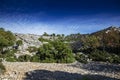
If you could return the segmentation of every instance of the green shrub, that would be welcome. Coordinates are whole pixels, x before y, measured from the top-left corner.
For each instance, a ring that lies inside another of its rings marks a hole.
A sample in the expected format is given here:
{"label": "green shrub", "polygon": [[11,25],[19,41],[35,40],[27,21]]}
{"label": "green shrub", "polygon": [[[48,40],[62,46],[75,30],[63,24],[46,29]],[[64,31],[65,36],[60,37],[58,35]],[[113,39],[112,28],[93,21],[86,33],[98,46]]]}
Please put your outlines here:
{"label": "green shrub", "polygon": [[112,54],[112,62],[115,63],[120,63],[120,56],[115,54]]}
{"label": "green shrub", "polygon": [[110,62],[111,56],[110,54],[104,51],[96,50],[94,51],[90,54],[89,55],[90,59],[92,59],[94,61],[102,61],[106,62],[106,61]]}
{"label": "green shrub", "polygon": [[120,56],[116,54],[106,52],[104,51],[97,50],[93,51],[90,55],[89,53],[89,58],[93,60],[94,61],[100,61],[114,63],[120,63]]}
{"label": "green shrub", "polygon": [[18,57],[17,61],[23,62],[27,62],[31,60],[31,56],[29,55],[22,55]]}
{"label": "green shrub", "polygon": [[18,40],[17,42],[16,40],[16,44],[19,46],[23,44],[22,40]]}
{"label": "green shrub", "polygon": [[18,59],[14,56],[10,57],[8,57],[7,56],[6,61],[11,62],[16,62],[17,60]]}
{"label": "green shrub", "polygon": [[83,54],[76,54],[75,59],[76,57],[76,60],[82,63],[88,63],[87,59],[88,61],[88,59],[87,55]]}
{"label": "green shrub", "polygon": [[0,57],[3,58],[9,58],[14,57],[14,53],[18,52],[16,51],[18,50],[5,50],[3,54],[0,54]]}
{"label": "green shrub", "polygon": [[43,36],[49,36],[49,34],[45,32],[44,31]]}
{"label": "green shrub", "polygon": [[38,56],[36,55],[35,55],[31,57],[30,61],[33,62],[40,62],[40,60]]}
{"label": "green shrub", "polygon": [[46,63],[55,63],[56,61],[56,60],[48,58],[44,59],[46,60],[42,60],[39,62]]}
{"label": "green shrub", "polygon": [[75,61],[75,59],[71,50],[67,44],[61,41],[57,40],[56,41],[52,41],[46,44],[43,44],[38,50],[37,56],[38,54],[40,61],[41,62],[50,62],[65,63],[70,63]]}
{"label": "green shrub", "polygon": [[0,53],[3,53],[4,52],[4,48],[8,48],[10,46],[14,45],[14,41],[16,40],[15,36],[11,33],[13,32],[7,31],[6,31],[2,28],[0,28]]}
{"label": "green shrub", "polygon": [[35,52],[38,50],[35,46],[29,46],[31,47],[27,47],[29,48],[27,49],[30,53]]}
{"label": "green shrub", "polygon": [[6,57],[13,56],[14,56],[14,51],[12,50],[6,50],[3,55]]}
{"label": "green shrub", "polygon": [[1,63],[3,62],[0,62],[0,74],[4,74],[6,70],[5,66]]}
{"label": "green shrub", "polygon": [[41,37],[41,38],[38,39],[39,41],[44,42],[49,42],[50,40],[49,39],[45,39]]}

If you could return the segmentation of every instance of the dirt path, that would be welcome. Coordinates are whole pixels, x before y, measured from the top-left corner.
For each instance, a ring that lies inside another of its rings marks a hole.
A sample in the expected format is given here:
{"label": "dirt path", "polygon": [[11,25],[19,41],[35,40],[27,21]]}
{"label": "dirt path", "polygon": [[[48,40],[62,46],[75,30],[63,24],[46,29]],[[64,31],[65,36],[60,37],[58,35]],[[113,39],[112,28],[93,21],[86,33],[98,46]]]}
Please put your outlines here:
{"label": "dirt path", "polygon": [[[41,63],[25,62],[3,62],[3,64],[4,64],[6,68],[6,72],[4,76],[2,74],[1,78],[8,78],[5,80],[82,80],[80,79],[84,77],[84,75],[87,75],[89,77],[93,77],[93,75],[95,75],[94,77],[96,78],[101,77],[101,79],[99,80],[103,80],[104,77],[104,80],[115,80],[114,78],[110,78],[101,76],[102,75],[97,75],[97,73],[93,72],[93,73],[85,69],[83,69],[76,67],[71,66],[71,64],[64,64],[48,63]],[[90,75],[91,73],[92,75],[92,76]]]}
{"label": "dirt path", "polygon": [[8,77],[14,77],[15,79],[16,80],[22,80],[22,78],[26,77],[25,74],[25,73],[36,70],[42,70],[53,71],[51,72],[55,71],[58,71],[72,73],[76,73],[80,74],[78,73],[87,74],[87,71],[85,71],[81,69],[70,66],[65,65],[67,64],[62,64],[48,63],[39,63],[25,62],[4,62],[3,64],[5,65],[7,73],[6,71],[5,76]]}

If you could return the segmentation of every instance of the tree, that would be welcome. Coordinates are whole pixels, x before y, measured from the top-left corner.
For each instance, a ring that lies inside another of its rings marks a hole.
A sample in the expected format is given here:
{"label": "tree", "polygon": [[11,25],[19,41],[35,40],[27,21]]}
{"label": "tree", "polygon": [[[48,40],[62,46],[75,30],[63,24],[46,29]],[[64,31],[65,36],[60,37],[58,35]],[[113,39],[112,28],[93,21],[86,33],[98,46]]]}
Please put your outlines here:
{"label": "tree", "polygon": [[51,40],[47,39],[46,39],[42,37],[41,36],[38,40],[42,42],[49,42]]}
{"label": "tree", "polygon": [[80,33],[76,33],[78,34],[71,34],[66,36],[65,39],[65,40],[70,41],[80,41],[82,37]]}
{"label": "tree", "polygon": [[0,74],[4,74],[6,71],[6,69],[2,62],[0,62]]}
{"label": "tree", "polygon": [[63,34],[60,36],[64,37],[66,35]]}
{"label": "tree", "polygon": [[17,42],[16,40],[16,45],[19,46],[23,44],[22,40],[18,40]]}
{"label": "tree", "polygon": [[84,48],[89,48],[94,49],[100,46],[99,39],[95,36],[90,36],[86,37],[86,38],[83,42]]}
{"label": "tree", "polygon": [[8,46],[9,45],[9,41],[5,39],[5,38],[1,36],[0,39],[0,48],[1,54],[3,52],[3,48]]}
{"label": "tree", "polygon": [[11,33],[13,32],[7,31],[6,31],[2,28],[0,28],[0,52],[3,52],[3,48],[6,48],[13,45],[15,40],[16,40],[15,36]]}
{"label": "tree", "polygon": [[22,55],[18,57],[18,61],[23,62],[27,62],[31,60],[31,56],[26,54],[27,55]]}
{"label": "tree", "polygon": [[72,49],[73,52],[75,53],[79,52],[82,46],[82,42],[80,41],[76,41],[70,44],[70,45]]}
{"label": "tree", "polygon": [[45,31],[43,35],[44,36],[49,36],[49,33],[48,35]]}
{"label": "tree", "polygon": [[55,37],[56,35],[57,34],[53,33],[52,36]]}
{"label": "tree", "polygon": [[10,46],[14,45],[14,43],[16,39],[16,38],[11,31],[6,31],[6,35],[4,35],[5,37],[9,42],[9,46]]}
{"label": "tree", "polygon": [[34,46],[29,46],[31,47],[27,47],[29,48],[27,49],[30,53],[35,52],[37,52],[38,49]]}

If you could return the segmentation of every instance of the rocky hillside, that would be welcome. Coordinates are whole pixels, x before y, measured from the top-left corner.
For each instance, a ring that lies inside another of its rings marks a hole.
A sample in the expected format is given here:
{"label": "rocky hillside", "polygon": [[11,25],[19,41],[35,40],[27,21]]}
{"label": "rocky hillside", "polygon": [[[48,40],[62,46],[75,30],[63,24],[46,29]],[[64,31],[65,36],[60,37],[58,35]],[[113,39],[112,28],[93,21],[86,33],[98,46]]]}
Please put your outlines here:
{"label": "rocky hillside", "polygon": [[16,41],[19,40],[20,40],[24,43],[18,47],[18,52],[17,50],[16,56],[19,55],[17,56],[26,54],[31,55],[36,53],[32,52],[34,53],[31,53],[27,50],[29,46],[30,47],[34,47],[38,48],[39,47],[43,44],[47,42],[42,42],[37,39],[41,38],[48,39],[52,39],[52,37],[50,36],[45,36],[33,34],[26,34],[14,33],[15,37],[16,37]]}
{"label": "rocky hillside", "polygon": [[41,37],[40,35],[28,34],[21,34],[15,33],[14,35],[16,36],[17,40],[22,40],[23,42],[22,48],[23,47],[25,49],[29,47],[30,46],[34,46],[39,47],[42,43],[37,39]]}
{"label": "rocky hillside", "polygon": [[[14,33],[15,37],[16,35],[17,40],[22,40],[23,41],[23,45],[19,48],[25,49],[24,50],[28,48],[29,46],[33,46],[38,47],[43,44],[41,43],[43,42],[41,42],[37,39],[41,37],[47,39],[48,39],[52,38],[50,36],[46,36],[31,34],[22,34]],[[95,32],[90,34],[91,35],[99,36],[104,34],[101,33],[110,33],[108,32],[114,33],[112,32],[117,33],[119,34],[120,32],[120,27],[114,27],[113,26],[106,28],[106,29]],[[83,38],[84,38],[89,34],[73,34],[69,35],[65,38],[69,38],[70,40],[74,39],[72,40]]]}
{"label": "rocky hillside", "polygon": [[109,33],[118,33],[119,35],[120,31],[120,27],[116,27],[113,26],[109,27],[105,29],[92,33],[91,35],[95,35],[98,36],[103,35]]}
{"label": "rocky hillside", "polygon": [[23,44],[21,46],[20,45],[18,49],[19,51],[18,50],[17,55],[22,54],[32,54],[27,51],[28,47],[33,46],[37,47],[37,48],[41,45],[43,44],[37,39],[41,37],[40,35],[28,34],[22,34],[14,33],[14,34],[16,38],[16,40],[22,40]]}

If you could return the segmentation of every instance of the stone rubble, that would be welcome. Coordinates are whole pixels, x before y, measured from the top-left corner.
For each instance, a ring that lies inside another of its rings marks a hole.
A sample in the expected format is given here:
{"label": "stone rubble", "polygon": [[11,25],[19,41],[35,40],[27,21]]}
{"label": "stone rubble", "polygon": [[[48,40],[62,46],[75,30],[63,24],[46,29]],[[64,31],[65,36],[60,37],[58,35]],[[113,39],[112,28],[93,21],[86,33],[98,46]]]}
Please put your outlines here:
{"label": "stone rubble", "polygon": [[[107,76],[113,78],[112,80],[117,80],[117,79],[119,80],[120,78],[120,72],[116,74],[114,73],[110,73],[98,72],[94,72],[93,70],[93,72],[86,69],[84,69],[81,67],[77,67],[71,66],[74,64],[66,64],[50,63],[45,63],[29,62],[3,62],[4,66],[5,64],[6,69],[6,73],[3,75],[1,75],[1,78],[11,78],[9,79],[5,79],[8,80],[35,80],[33,79],[42,80],[55,80],[53,79],[59,80],[77,80],[77,78],[81,78],[80,75],[82,76],[83,75],[98,75]],[[26,74],[29,75],[33,75],[29,78],[31,79],[24,79],[26,78]],[[38,69],[39,73],[39,74],[36,75],[35,72],[36,74]],[[36,78],[32,79],[32,77],[35,77],[33,76],[37,76]],[[105,80],[109,80],[110,79],[103,79]],[[116,77],[118,78],[114,79]],[[64,76],[63,74],[64,71]],[[48,76],[43,76],[46,75]],[[52,77],[54,76],[55,78]],[[101,78],[100,80],[102,80]],[[74,75],[75,74],[77,75]],[[57,76],[57,79],[56,78]],[[43,78],[45,79],[42,79]],[[50,79],[47,79],[48,78]]]}

